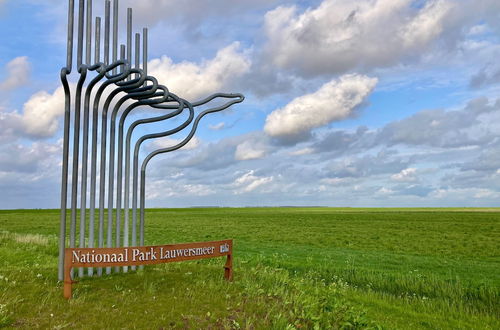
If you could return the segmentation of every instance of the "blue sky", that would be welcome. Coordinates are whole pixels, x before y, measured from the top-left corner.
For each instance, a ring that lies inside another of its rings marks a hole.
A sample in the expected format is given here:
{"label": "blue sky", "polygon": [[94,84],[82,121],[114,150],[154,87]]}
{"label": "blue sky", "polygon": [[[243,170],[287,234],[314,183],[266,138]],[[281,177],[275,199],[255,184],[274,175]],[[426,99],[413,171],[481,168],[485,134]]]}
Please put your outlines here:
{"label": "blue sky", "polygon": [[[298,205],[351,206],[497,206],[500,195],[500,64],[500,2],[493,0],[327,0],[319,1],[241,0],[182,0],[120,0],[122,22],[128,5],[134,9],[134,31],[150,28],[150,73],[176,94],[193,101],[215,92],[241,92],[247,97],[244,103],[204,119],[194,141],[182,150],[154,159],[148,172],[147,207]],[[45,0],[0,0],[0,208],[57,208],[59,202],[63,101],[58,72],[65,64],[67,1]],[[144,147],[144,153],[176,141],[160,140]],[[94,0],[94,15],[102,15],[104,1]]]}

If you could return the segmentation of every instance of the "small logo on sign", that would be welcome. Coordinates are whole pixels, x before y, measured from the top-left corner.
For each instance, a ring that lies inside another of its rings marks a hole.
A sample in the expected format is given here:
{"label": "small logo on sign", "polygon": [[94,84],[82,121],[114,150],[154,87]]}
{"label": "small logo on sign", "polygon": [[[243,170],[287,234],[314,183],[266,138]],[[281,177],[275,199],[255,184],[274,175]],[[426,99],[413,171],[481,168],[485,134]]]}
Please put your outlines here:
{"label": "small logo on sign", "polygon": [[224,253],[229,252],[229,244],[226,243],[226,244],[220,246],[220,253]]}

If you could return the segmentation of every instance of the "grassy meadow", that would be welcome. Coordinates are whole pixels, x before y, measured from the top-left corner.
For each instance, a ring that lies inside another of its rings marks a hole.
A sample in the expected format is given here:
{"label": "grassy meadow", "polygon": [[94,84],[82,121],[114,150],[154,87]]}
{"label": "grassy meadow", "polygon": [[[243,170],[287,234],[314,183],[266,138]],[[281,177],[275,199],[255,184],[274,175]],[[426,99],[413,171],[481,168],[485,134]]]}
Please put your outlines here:
{"label": "grassy meadow", "polygon": [[222,279],[224,258],[151,266],[134,273],[83,279],[73,286],[73,300],[67,301],[62,298],[62,285],[57,280],[57,252],[58,210],[22,210],[0,211],[0,327],[14,328],[89,329],[139,328],[156,329],[182,328],[245,329],[500,329],[500,209],[387,209],[325,208],[194,208],[190,209],[149,209],[146,214],[146,245],[153,245],[234,238],[234,282],[227,282]]}

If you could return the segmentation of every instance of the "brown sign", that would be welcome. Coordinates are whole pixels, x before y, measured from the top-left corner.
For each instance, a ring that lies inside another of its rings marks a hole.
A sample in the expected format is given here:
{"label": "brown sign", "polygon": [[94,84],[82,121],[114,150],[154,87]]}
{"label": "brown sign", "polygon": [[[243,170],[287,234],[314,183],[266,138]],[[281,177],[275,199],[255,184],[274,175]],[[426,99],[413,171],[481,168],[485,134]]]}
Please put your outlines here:
{"label": "brown sign", "polygon": [[71,272],[72,268],[81,267],[100,267],[145,265],[184,261],[208,258],[227,256],[227,260],[224,267],[225,271],[224,277],[228,280],[232,280],[232,240],[222,240],[224,241],[202,242],[154,246],[125,247],[117,248],[65,248],[64,277],[64,296],[67,300],[71,298],[72,284],[77,282],[72,281],[71,276]]}

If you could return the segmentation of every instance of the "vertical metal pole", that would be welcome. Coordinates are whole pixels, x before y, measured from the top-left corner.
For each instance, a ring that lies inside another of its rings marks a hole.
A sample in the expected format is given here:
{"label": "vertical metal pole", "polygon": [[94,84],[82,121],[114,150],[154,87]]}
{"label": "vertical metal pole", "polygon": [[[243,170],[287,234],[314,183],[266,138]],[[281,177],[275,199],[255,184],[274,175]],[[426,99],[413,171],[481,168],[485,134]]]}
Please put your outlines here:
{"label": "vertical metal pole", "polygon": [[[143,166],[141,170],[141,174],[140,193],[140,245],[144,247],[144,227],[145,207],[145,189],[146,181],[145,183],[146,177],[146,166]],[[140,266],[141,268],[144,266]]]}
{"label": "vertical metal pole", "polygon": [[[125,247],[129,246],[129,233],[130,229],[129,222],[129,211],[130,189],[130,165],[129,167],[130,159],[130,151],[125,154],[125,181],[124,204],[124,224],[125,228],[124,235],[124,245]],[[135,68],[140,69],[140,34],[136,32],[135,39]],[[133,226],[132,231],[133,238],[135,234],[135,230]],[[133,241],[135,244],[135,239]]]}
{"label": "vertical metal pole", "polygon": [[[104,206],[104,187],[103,182],[105,175],[105,153],[102,152],[105,148],[106,120],[104,114],[103,116],[101,126],[101,154],[99,172],[100,177],[99,192],[99,211],[98,247],[100,248],[104,246],[104,216],[103,212]],[[106,66],[110,65],[110,49],[111,5],[110,0],[106,0],[105,5],[104,43],[104,63]],[[98,114],[98,108],[99,104],[94,105],[93,119],[96,124],[95,129],[93,129],[93,135],[92,139],[93,143],[92,156],[93,160],[91,166],[96,167],[97,157],[97,152]],[[95,207],[96,181],[96,174],[91,177],[91,213]],[[102,276],[102,268],[98,268],[97,271],[98,276]],[[97,168],[93,171],[97,172]]]}
{"label": "vertical metal pole", "polygon": [[[115,164],[115,125],[111,124],[110,127],[110,146],[108,166],[109,175],[108,176],[108,210],[107,247],[109,248],[113,247],[113,241],[112,237],[113,229],[113,216],[114,188],[115,172],[114,168]],[[121,59],[124,60],[125,58],[125,44],[120,46]],[[117,222],[115,226],[116,235],[118,235],[119,229],[119,225]],[[106,273],[109,274],[111,273],[111,267],[106,267]],[[125,68],[122,70],[125,71]]]}
{"label": "vertical metal pole", "polygon": [[[138,156],[139,158],[138,151],[139,146],[137,142],[134,150],[132,175],[133,175],[132,199],[132,245],[137,247],[137,199],[139,194],[138,187],[139,189],[138,182],[138,162],[139,164]],[[134,266],[132,266],[132,270],[136,270]]]}
{"label": "vertical metal pole", "polygon": [[65,104],[64,127],[63,150],[62,176],[61,181],[61,200],[60,221],[59,244],[58,278],[59,282],[64,280],[64,259],[66,243],[66,222],[68,175],[69,151],[70,116],[71,98],[70,89],[65,75],[71,73],[72,68],[73,46],[74,22],[74,0],[69,0],[68,11],[68,26],[67,49],[67,66],[60,75],[62,79],[65,92]]}
{"label": "vertical metal pole", "polygon": [[[135,67],[136,69],[140,69],[140,35],[141,34],[137,33],[135,35]],[[136,74],[136,78],[138,78],[140,74]]]}
{"label": "vertical metal pole", "polygon": [[149,74],[148,73],[148,30],[147,28],[143,28],[143,70],[145,75]]}
{"label": "vertical metal pole", "polygon": [[110,48],[110,1],[108,0],[105,3],[105,16],[104,37],[104,62],[105,66],[110,64],[109,60]]}
{"label": "vertical metal pole", "polygon": [[[138,175],[137,171],[133,171],[133,186],[132,190],[133,194],[132,201],[132,245],[136,247],[136,239],[137,233],[136,235],[137,219],[137,203]],[[147,68],[148,56],[148,29],[143,27],[143,70],[145,75],[147,75],[147,71],[148,67]],[[134,157],[134,164],[137,164],[139,162],[135,154]],[[135,266],[131,268],[135,271]],[[146,86],[146,82],[144,85]]]}
{"label": "vertical metal pole", "polygon": [[94,63],[100,63],[100,46],[101,40],[100,36],[101,32],[101,19],[100,17],[96,17],[95,28],[95,44]]}
{"label": "vertical metal pole", "polygon": [[[81,205],[86,205],[87,179],[88,150],[89,119],[90,103],[93,87],[105,76],[106,72],[103,65],[100,64],[89,67],[92,70],[100,69],[98,75],[89,83],[85,94],[84,107],[84,118],[83,139],[82,174]],[[82,216],[80,224],[81,225],[80,234],[81,239],[80,242],[80,247],[82,248],[86,246],[85,237],[85,208],[83,207],[80,212],[81,216]],[[93,243],[93,218],[89,220],[89,228],[92,227],[89,231],[89,246]],[[82,278],[83,275],[83,268],[79,268],[79,273]],[[93,131],[96,126],[93,121]],[[92,239],[92,243],[90,243],[91,237]],[[93,114],[93,119],[96,118]]]}
{"label": "vertical metal pole", "polygon": [[87,0],[87,10],[86,23],[87,27],[86,34],[86,63],[89,67],[92,63],[91,62],[92,33],[92,0]]}
{"label": "vertical metal pole", "polygon": [[[148,31],[147,27],[142,29],[143,38],[142,43],[143,41],[143,46],[142,67],[144,71],[144,74],[148,75]],[[139,238],[140,245],[144,245],[144,203],[141,198],[140,213]],[[144,189],[142,189],[143,181],[142,177],[146,175],[144,170],[145,173],[141,172],[141,197]],[[139,266],[140,270],[144,266]],[[133,174],[137,176],[137,172]],[[135,202],[137,203],[137,199]],[[136,184],[137,186],[137,179]]]}
{"label": "vertical metal pole", "polygon": [[[92,113],[92,138],[91,143],[92,147],[91,156],[91,172],[90,176],[91,180],[90,191],[90,200],[89,223],[89,248],[93,248],[95,246],[94,242],[95,238],[95,202],[96,180],[96,169],[97,143],[98,117],[97,111],[94,109]],[[97,16],[96,20],[95,39],[95,63],[100,63],[100,42],[101,22],[101,18]],[[93,269],[91,266],[88,270],[88,275],[93,277]],[[96,100],[94,98],[94,103]]]}
{"label": "vertical metal pole", "polygon": [[[102,113],[101,130],[101,144],[100,171],[99,194],[99,247],[103,247],[104,243],[104,214],[105,192],[106,163],[106,151],[107,129],[107,113],[105,108]],[[102,273],[102,268],[98,268],[98,275],[100,276]],[[108,240],[108,248],[109,246],[109,242]]]}
{"label": "vertical metal pole", "polygon": [[[133,163],[133,167],[132,174],[133,178],[132,191],[132,246],[137,246],[137,206],[138,184],[138,173],[137,169],[138,165],[138,155],[134,152]],[[132,266],[132,269],[135,270],[135,266]]]}
{"label": "vertical metal pole", "polygon": [[[121,44],[120,47],[120,59],[122,60],[126,60],[126,45]],[[123,70],[122,68],[122,73],[126,71],[125,66],[122,66]]]}
{"label": "vertical metal pole", "polygon": [[77,69],[79,69],[82,64],[83,48],[83,43],[84,21],[84,0],[79,0],[79,4],[78,25],[78,34],[77,55]]}
{"label": "vertical metal pole", "polygon": [[71,205],[72,209],[71,216],[70,241],[70,247],[74,248],[76,244],[76,229],[77,207],[78,179],[79,151],[80,129],[80,124],[81,120],[80,116],[81,104],[82,90],[83,84],[86,78],[87,70],[86,66],[81,66],[81,74],[77,86],[75,101],[74,129],[73,152],[72,182],[72,186]]}
{"label": "vertical metal pole", "polygon": [[[118,21],[119,17],[118,12],[119,9],[118,0],[114,0],[113,3],[113,63],[117,61],[118,57]],[[113,74],[117,74],[117,69],[113,69]]]}
{"label": "vertical metal pole", "polygon": [[78,69],[81,73],[81,75],[77,87],[75,102],[74,132],[73,141],[73,146],[72,173],[71,171],[72,179],[71,206],[71,217],[70,240],[70,247],[74,248],[76,243],[77,202],[78,184],[79,152],[80,126],[80,122],[81,96],[83,84],[86,77],[86,68],[82,68],[83,40],[84,12],[84,0],[80,0],[79,5],[78,38]]}
{"label": "vertical metal pole", "polygon": [[[132,8],[128,8],[127,11],[127,56],[126,58],[129,64],[132,66],[132,18],[133,11],[132,13]],[[129,75],[128,80],[130,80],[133,78]]]}
{"label": "vertical metal pole", "polygon": [[[121,240],[121,211],[122,193],[123,173],[122,175],[123,169],[123,130],[121,125],[119,129],[118,140],[118,149],[117,172],[117,185],[116,208],[117,212],[116,217],[116,227],[117,225],[116,234],[116,246],[119,247],[121,246],[120,238]],[[123,231],[124,233],[123,237],[128,236],[127,232],[128,228],[128,222],[124,221]],[[123,267],[124,271],[126,271],[126,267]]]}
{"label": "vertical metal pole", "polygon": [[[130,152],[125,152],[125,164],[124,203],[124,247],[128,247],[130,240],[129,235],[131,229],[129,222],[129,213],[130,209],[129,205],[130,195]],[[135,68],[140,70],[140,34],[136,32],[135,37]],[[133,244],[134,247],[136,240],[135,238],[136,234],[135,224],[133,224],[132,230]],[[128,268],[126,265],[123,269],[124,273],[128,271]],[[136,74],[136,78],[138,78],[140,74]],[[128,137],[127,139],[127,143],[130,144]],[[135,271],[135,266],[131,268]]]}
{"label": "vertical metal pole", "polygon": [[68,11],[68,23],[67,44],[67,57],[66,68],[68,72],[68,74],[71,73],[72,67],[73,53],[73,49],[74,27],[74,0],[69,0]]}
{"label": "vertical metal pole", "polygon": [[[115,231],[116,239],[115,246],[120,248],[121,244],[121,212],[122,190],[122,164],[121,153],[119,152],[117,164],[117,174],[116,181],[117,179],[116,200],[116,218]],[[125,45],[121,45],[121,56],[123,60],[125,57]],[[116,126],[116,116],[112,120],[112,129],[113,134]],[[120,147],[123,143],[123,138],[120,133],[118,137],[118,143]],[[115,271],[119,272],[120,268],[115,266]],[[109,157],[113,157],[113,163],[114,161],[114,154]],[[113,111],[114,116],[117,112]],[[131,64],[130,63],[130,59],[126,60]],[[130,74],[129,79],[130,81]]]}
{"label": "vertical metal pole", "polygon": [[[84,108],[83,123],[83,132],[82,165],[80,203],[80,232],[79,247],[84,248],[86,244],[85,240],[86,226],[86,209],[87,205],[86,201],[87,193],[87,175],[88,153],[88,143],[89,121],[89,108],[90,86],[87,86]],[[90,66],[91,58],[91,50],[92,38],[91,34],[92,28],[92,0],[87,0],[86,39],[86,64]],[[78,268],[79,278],[84,276],[84,268]]]}

